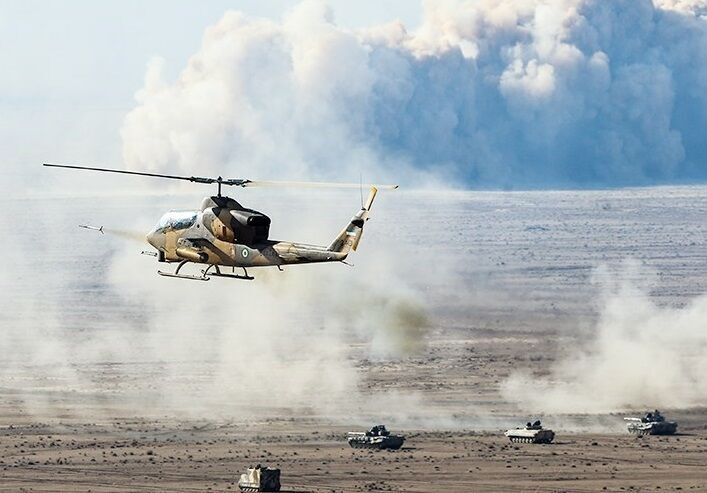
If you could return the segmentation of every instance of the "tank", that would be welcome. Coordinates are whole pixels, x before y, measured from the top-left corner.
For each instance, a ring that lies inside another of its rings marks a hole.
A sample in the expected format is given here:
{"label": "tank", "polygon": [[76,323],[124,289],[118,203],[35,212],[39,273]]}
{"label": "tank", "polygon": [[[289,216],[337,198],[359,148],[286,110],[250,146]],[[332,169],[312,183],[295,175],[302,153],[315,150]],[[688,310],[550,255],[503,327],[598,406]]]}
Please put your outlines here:
{"label": "tank", "polygon": [[666,421],[665,419],[657,409],[652,412],[648,412],[643,418],[628,417],[630,418],[624,418],[628,423],[627,428],[630,433],[640,436],[649,435],[671,435],[675,433],[677,429],[677,423]]}
{"label": "tank", "polygon": [[540,420],[538,420],[533,423],[528,422],[525,427],[507,430],[504,435],[508,437],[511,442],[520,443],[543,443],[548,444],[552,442],[555,435],[552,430],[542,428]]}
{"label": "tank", "polygon": [[380,450],[385,449],[397,450],[402,446],[405,440],[404,436],[396,435],[391,435],[384,425],[376,425],[366,432],[351,432],[347,433],[347,441],[352,448],[359,448],[376,449]]}
{"label": "tank", "polygon": [[249,468],[246,473],[241,474],[238,484],[241,492],[279,492],[281,487],[280,482],[280,469],[273,469],[259,464],[253,468]]}

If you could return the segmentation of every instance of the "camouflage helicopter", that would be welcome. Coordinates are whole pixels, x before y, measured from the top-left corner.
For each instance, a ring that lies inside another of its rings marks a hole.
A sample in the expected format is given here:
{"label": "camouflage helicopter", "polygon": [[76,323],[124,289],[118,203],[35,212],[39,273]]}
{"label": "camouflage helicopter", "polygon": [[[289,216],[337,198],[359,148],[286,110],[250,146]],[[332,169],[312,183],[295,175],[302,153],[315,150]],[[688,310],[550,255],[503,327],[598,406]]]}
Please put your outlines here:
{"label": "camouflage helicopter", "polygon": [[[371,206],[379,189],[396,189],[397,185],[371,185],[368,197],[344,229],[337,235],[329,246],[321,246],[269,239],[270,218],[261,212],[244,207],[235,200],[221,194],[222,186],[253,187],[277,186],[282,187],[294,186],[320,188],[360,188],[361,184],[308,182],[258,181],[252,180],[170,175],[102,168],[44,163],[43,166],[154,177],[218,185],[217,195],[204,198],[199,210],[189,211],[170,211],[163,215],[154,229],[147,234],[146,240],[157,252],[142,252],[157,257],[159,262],[178,263],[174,272],[157,271],[160,276],[206,281],[213,277],[221,277],[246,280],[254,279],[246,269],[252,267],[274,266],[281,270],[283,265],[328,262],[344,262],[351,250],[356,250],[361,238],[364,224],[368,219]],[[191,275],[179,273],[187,263],[206,264],[200,275]],[[222,272],[221,267],[230,267],[232,273]],[[82,225],[81,227],[103,231],[98,228]],[[241,268],[244,274],[236,274],[236,268]]]}

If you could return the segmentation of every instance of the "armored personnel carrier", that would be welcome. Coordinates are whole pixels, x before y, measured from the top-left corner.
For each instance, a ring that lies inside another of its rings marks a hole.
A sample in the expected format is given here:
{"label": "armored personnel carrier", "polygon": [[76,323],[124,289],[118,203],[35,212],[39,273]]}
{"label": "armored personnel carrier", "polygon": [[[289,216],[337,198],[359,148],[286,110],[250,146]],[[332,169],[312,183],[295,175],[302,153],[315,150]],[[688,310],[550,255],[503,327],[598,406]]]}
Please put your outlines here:
{"label": "armored personnel carrier", "polygon": [[538,420],[533,423],[528,422],[524,428],[519,428],[507,430],[504,435],[508,437],[511,442],[522,443],[551,443],[553,440],[555,435],[553,430],[543,429],[539,420]]}
{"label": "armored personnel carrier", "polygon": [[347,441],[352,448],[385,449],[398,450],[403,444],[405,439],[404,436],[395,435],[391,435],[384,425],[376,425],[366,432],[351,432],[347,433]]}
{"label": "armored personnel carrier", "polygon": [[640,436],[649,435],[671,435],[675,433],[677,429],[677,423],[665,421],[665,419],[657,409],[652,412],[648,412],[643,418],[628,417],[630,418],[624,418],[628,423],[627,428],[630,433]]}
{"label": "armored personnel carrier", "polygon": [[238,484],[241,492],[279,492],[281,487],[280,482],[280,469],[272,469],[259,464],[253,468],[248,468],[246,473],[241,474]]}

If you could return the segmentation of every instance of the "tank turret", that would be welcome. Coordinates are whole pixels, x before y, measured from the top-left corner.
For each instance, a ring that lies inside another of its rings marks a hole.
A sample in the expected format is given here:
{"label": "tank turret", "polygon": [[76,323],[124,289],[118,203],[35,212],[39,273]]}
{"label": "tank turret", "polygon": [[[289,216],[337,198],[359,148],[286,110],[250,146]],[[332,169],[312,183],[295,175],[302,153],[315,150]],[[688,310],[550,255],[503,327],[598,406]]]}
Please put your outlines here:
{"label": "tank turret", "polygon": [[385,449],[397,450],[402,446],[405,440],[404,436],[390,434],[384,425],[376,425],[366,432],[351,432],[347,433],[347,441],[352,448]]}
{"label": "tank turret", "polygon": [[629,433],[639,436],[650,435],[671,435],[675,433],[678,425],[674,422],[667,421],[657,409],[652,412],[647,412],[642,418],[632,417],[623,418],[628,422],[627,427]]}

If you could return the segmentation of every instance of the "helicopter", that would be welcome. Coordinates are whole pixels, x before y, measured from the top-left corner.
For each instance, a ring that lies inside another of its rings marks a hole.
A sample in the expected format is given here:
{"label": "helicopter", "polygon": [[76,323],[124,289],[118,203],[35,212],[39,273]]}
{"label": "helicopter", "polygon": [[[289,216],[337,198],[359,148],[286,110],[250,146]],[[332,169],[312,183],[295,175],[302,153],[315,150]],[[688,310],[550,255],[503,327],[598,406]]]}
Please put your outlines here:
{"label": "helicopter", "polygon": [[[178,264],[174,272],[156,271],[161,276],[193,280],[208,281],[212,276],[243,280],[253,280],[247,269],[253,267],[275,266],[281,271],[283,265],[334,262],[344,262],[351,250],[357,250],[365,223],[369,218],[370,209],[379,189],[397,190],[398,185],[371,185],[367,200],[362,201],[361,208],[328,246],[322,246],[269,239],[270,218],[261,212],[245,207],[232,198],[222,195],[222,186],[255,187],[362,188],[362,184],[342,183],[269,181],[171,175],[104,168],[59,164],[44,163],[43,166],[153,177],[217,185],[217,194],[203,199],[200,209],[189,211],[171,211],[164,214],[154,229],[147,234],[146,241],[156,250],[141,253],[157,257],[158,262]],[[181,273],[182,268],[190,263],[207,265],[198,276]],[[103,231],[102,227],[80,225],[86,229]],[[222,267],[231,269],[231,273],[224,271]],[[243,274],[237,273],[236,268],[242,269]]]}

